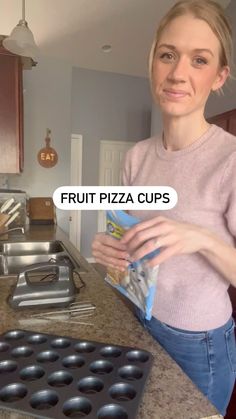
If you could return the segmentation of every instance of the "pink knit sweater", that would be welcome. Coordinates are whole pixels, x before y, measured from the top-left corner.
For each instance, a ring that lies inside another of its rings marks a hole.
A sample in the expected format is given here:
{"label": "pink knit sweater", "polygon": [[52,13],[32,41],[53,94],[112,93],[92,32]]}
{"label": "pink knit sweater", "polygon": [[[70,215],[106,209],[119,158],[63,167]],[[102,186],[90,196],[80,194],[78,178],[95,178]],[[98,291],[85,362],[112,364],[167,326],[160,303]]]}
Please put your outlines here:
{"label": "pink knit sweater", "polygon": [[[124,167],[123,180],[124,185],[140,186],[140,190],[144,190],[144,186],[152,185],[159,186],[172,186],[178,193],[178,202],[175,208],[165,211],[130,211],[130,213],[142,219],[148,219],[160,214],[178,221],[192,223],[206,228],[215,233],[230,245],[235,245],[236,231],[236,138],[215,125],[211,125],[207,132],[193,143],[185,148],[177,151],[167,151],[164,147],[160,136],[137,142],[127,154]],[[227,291],[229,283],[222,275],[215,270],[205,258],[198,253],[178,255],[161,264],[159,269],[153,315],[161,321],[175,327],[187,330],[198,331],[208,330],[222,326],[228,320],[232,313],[231,303]]]}

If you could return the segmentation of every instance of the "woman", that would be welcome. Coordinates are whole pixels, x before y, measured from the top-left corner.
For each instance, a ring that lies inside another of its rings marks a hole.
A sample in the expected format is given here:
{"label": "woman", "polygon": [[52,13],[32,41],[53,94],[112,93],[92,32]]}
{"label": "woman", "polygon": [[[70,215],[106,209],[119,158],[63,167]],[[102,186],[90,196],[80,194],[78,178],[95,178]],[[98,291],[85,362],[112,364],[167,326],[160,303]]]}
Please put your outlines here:
{"label": "woman", "polygon": [[160,107],[163,118],[163,135],[139,142],[127,153],[124,171],[124,185],[141,185],[172,186],[178,192],[178,204],[170,211],[129,211],[143,220],[138,225],[127,231],[120,242],[104,234],[97,234],[93,243],[93,254],[97,262],[123,270],[127,268],[129,260],[136,260],[158,247],[161,252],[151,260],[150,266],[160,264],[152,319],[148,322],[139,311],[139,318],[151,334],[168,352],[224,416],[235,383],[236,363],[236,349],[231,305],[227,291],[230,284],[236,286],[236,251],[235,247],[236,229],[236,138],[215,125],[209,125],[204,116],[205,105],[210,93],[220,91],[229,75],[232,47],[231,31],[222,8],[212,0],[183,0],[174,5],[160,23],[150,55],[150,76],[153,95]]}

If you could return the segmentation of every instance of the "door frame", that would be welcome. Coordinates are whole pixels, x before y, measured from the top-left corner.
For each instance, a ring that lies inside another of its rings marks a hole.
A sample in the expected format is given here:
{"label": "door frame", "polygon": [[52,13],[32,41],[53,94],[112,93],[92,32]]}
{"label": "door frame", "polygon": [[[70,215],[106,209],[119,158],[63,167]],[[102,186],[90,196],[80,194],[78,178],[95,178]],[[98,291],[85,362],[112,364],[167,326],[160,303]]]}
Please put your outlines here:
{"label": "door frame", "polygon": [[[125,143],[129,149],[135,145],[135,142],[130,141],[110,140],[100,140],[99,153],[99,186],[104,186],[102,183],[102,173],[101,169],[102,159],[102,154],[101,149],[102,151],[102,145],[107,145],[105,144],[112,145],[122,145],[122,147]],[[104,211],[98,211],[97,222],[97,231],[99,232],[104,231]],[[120,185],[115,185],[118,186]]]}
{"label": "door frame", "polygon": [[[83,155],[82,157],[83,151],[83,139],[82,135],[76,134],[71,134],[71,171],[70,182],[71,186],[82,186],[82,169]],[[70,211],[70,215],[69,219],[70,223],[69,228],[69,236],[70,240],[75,247],[80,251],[81,245],[81,210],[73,210],[75,211]]]}

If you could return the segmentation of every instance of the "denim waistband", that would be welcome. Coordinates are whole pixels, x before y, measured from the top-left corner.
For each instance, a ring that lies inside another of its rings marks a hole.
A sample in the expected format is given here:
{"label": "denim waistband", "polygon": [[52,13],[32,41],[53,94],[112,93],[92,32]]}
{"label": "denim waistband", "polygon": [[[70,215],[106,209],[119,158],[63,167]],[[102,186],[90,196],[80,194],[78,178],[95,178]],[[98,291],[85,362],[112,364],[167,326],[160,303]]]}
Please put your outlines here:
{"label": "denim waistband", "polygon": [[165,325],[178,332],[183,332],[191,334],[206,333],[210,334],[213,332],[220,332],[218,333],[224,332],[229,329],[232,325],[233,323],[235,324],[233,317],[231,316],[225,324],[214,329],[204,330],[195,331],[178,328],[175,327],[168,324],[169,323],[164,323],[159,320],[155,317],[153,317],[149,320],[145,320],[145,315],[140,309],[136,307],[136,315],[145,328],[146,327],[152,323],[153,321]]}
{"label": "denim waistband", "polygon": [[[187,333],[194,334],[203,333],[210,334],[214,332],[215,333],[223,333],[231,327],[234,322],[234,320],[231,316],[227,322],[223,325],[214,329],[205,330],[201,330],[197,331],[186,330],[179,328],[174,327],[167,324],[167,326],[171,327],[174,330]],[[157,321],[161,323],[163,323],[158,320],[159,319],[153,318]]]}

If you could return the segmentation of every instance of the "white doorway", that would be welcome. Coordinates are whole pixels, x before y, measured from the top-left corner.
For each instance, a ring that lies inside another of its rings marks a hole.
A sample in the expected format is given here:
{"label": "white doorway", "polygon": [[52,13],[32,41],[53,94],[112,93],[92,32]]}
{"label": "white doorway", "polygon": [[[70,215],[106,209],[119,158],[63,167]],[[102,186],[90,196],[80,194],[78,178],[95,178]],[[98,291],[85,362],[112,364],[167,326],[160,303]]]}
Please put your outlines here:
{"label": "white doorway", "polygon": [[[70,181],[71,186],[82,186],[82,144],[83,140],[81,135],[72,134],[71,137],[71,183]],[[74,210],[70,211],[69,224],[69,238],[73,245],[79,250],[81,246],[81,210]]]}
{"label": "white doorway", "polygon": [[[134,142],[118,141],[112,141],[100,140],[100,150],[99,173],[99,186],[120,186],[122,183],[122,173],[123,163],[124,157],[127,151],[135,144]],[[105,231],[106,229],[106,222],[105,211],[98,211],[98,232]]]}

